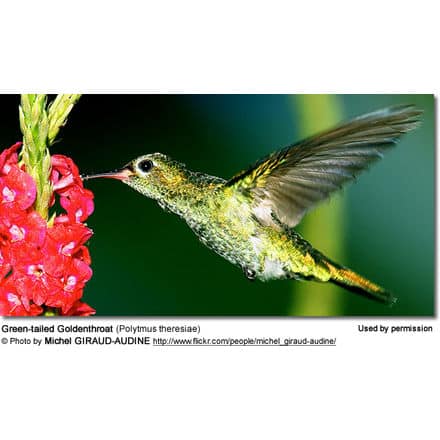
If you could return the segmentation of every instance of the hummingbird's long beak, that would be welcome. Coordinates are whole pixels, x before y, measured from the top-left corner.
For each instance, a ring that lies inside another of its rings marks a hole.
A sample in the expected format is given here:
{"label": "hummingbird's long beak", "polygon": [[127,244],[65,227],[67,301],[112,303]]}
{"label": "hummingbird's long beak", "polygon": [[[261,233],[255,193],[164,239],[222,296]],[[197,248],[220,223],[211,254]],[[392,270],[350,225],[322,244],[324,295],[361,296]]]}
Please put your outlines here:
{"label": "hummingbird's long beak", "polygon": [[124,180],[128,179],[131,175],[135,174],[130,168],[126,167],[123,168],[118,170],[114,170],[114,171],[95,174],[82,176],[81,177],[82,180],[87,180],[95,178],[110,178],[120,180]]}

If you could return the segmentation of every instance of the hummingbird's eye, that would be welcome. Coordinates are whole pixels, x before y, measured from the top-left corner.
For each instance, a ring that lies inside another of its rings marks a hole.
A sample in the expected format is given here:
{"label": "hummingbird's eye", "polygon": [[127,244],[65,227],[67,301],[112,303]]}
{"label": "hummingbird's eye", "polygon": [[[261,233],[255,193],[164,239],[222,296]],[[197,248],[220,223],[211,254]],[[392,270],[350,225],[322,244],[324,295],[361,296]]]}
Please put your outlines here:
{"label": "hummingbird's eye", "polygon": [[153,162],[151,160],[145,159],[147,160],[141,160],[143,161],[139,162],[138,166],[137,166],[139,170],[145,173],[149,172],[153,166]]}

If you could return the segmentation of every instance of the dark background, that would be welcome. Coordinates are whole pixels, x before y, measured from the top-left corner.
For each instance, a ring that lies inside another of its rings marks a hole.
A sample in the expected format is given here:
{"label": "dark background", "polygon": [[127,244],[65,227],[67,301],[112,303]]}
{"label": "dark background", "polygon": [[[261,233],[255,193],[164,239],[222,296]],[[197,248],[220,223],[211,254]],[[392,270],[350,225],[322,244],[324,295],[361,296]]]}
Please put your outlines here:
{"label": "dark background", "polygon": [[[117,181],[101,180],[85,182],[95,195],[95,212],[87,223],[96,233],[89,242],[94,275],[85,290],[84,299],[97,310],[97,315],[431,315],[434,310],[434,102],[433,95],[101,95],[84,95],[75,107],[52,152],[70,155],[83,173],[112,170],[143,154],[159,151],[187,164],[188,168],[228,178],[266,154],[343,120],[393,104],[413,103],[424,110],[422,127],[404,137],[398,147],[334,199],[305,218],[299,229],[306,239],[327,255],[394,292],[400,300],[392,309],[326,284],[283,281],[266,283],[246,281],[241,271],[200,244],[186,224],[175,216],[163,212],[156,204]],[[0,147],[4,148],[21,139],[18,121],[19,95],[2,95],[1,100]]]}

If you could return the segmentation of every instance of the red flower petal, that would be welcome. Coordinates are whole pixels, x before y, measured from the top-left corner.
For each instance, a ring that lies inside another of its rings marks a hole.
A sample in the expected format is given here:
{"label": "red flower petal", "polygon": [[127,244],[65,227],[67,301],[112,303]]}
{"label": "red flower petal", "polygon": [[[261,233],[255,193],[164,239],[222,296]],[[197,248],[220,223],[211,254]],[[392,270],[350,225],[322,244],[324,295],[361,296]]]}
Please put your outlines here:
{"label": "red flower petal", "polygon": [[47,225],[44,219],[36,212],[32,211],[28,214],[21,211],[19,212],[11,212],[8,218],[3,218],[0,224],[0,232],[8,239],[11,244],[19,241],[24,240],[37,246],[41,246],[43,243],[45,238]]}
{"label": "red flower petal", "polygon": [[47,245],[53,253],[60,253],[65,256],[72,256],[93,234],[93,232],[83,224],[61,224],[57,223],[52,228],[48,228],[47,232],[49,241]]}
{"label": "red flower petal", "polygon": [[25,172],[21,170],[15,165],[11,165],[8,174],[1,178],[0,179],[0,203],[5,204],[10,204],[18,207],[19,209],[24,210],[30,207],[34,203],[36,196],[36,187],[35,182],[31,176]]}
{"label": "red flower petal", "polygon": [[71,189],[63,194],[60,199],[60,204],[66,211],[70,221],[73,223],[78,223],[83,222],[94,212],[93,193],[86,189],[75,186],[74,185]]}
{"label": "red flower petal", "polygon": [[17,150],[22,144],[21,142],[17,142],[9,148],[4,150],[3,151],[0,155],[0,175],[3,174],[8,174],[10,167],[11,164],[17,164],[18,158]]}
{"label": "red flower petal", "polygon": [[35,304],[31,304],[23,299],[17,291],[14,281],[10,276],[6,281],[2,283],[0,281],[0,316],[36,316],[41,314],[43,310],[41,307]]}
{"label": "red flower petal", "polygon": [[85,246],[81,246],[78,250],[73,256],[73,257],[78,259],[84,262],[89,265],[91,264],[91,259],[89,251],[87,247]]}
{"label": "red flower petal", "polygon": [[0,283],[1,283],[3,279],[11,270],[11,266],[7,258],[3,255],[1,247],[0,248]]}
{"label": "red flower petal", "polygon": [[51,180],[55,191],[59,191],[73,184],[82,188],[83,184],[81,179],[79,175],[79,171],[77,167],[74,163],[70,158],[63,155],[54,155],[51,157],[52,169]]}

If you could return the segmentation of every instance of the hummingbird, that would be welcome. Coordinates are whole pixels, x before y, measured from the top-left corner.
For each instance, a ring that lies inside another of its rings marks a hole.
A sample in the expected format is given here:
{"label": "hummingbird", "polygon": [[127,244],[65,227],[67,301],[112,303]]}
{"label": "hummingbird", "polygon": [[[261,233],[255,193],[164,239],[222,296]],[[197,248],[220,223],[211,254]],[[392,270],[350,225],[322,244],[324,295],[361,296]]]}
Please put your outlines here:
{"label": "hummingbird", "polygon": [[396,301],[392,293],[346,267],[335,262],[316,249],[294,229],[307,212],[339,190],[395,145],[404,133],[411,131],[419,125],[421,112],[414,105],[397,105],[369,113],[274,152],[227,180],[187,169],[185,165],[161,153],[147,154],[134,159],[118,170],[85,176],[84,180],[98,177],[117,179],[147,197],[155,200],[161,208],[182,218],[204,245],[241,269],[248,279],[265,281],[286,279],[331,282],[348,290],[386,304],[392,304]]}

